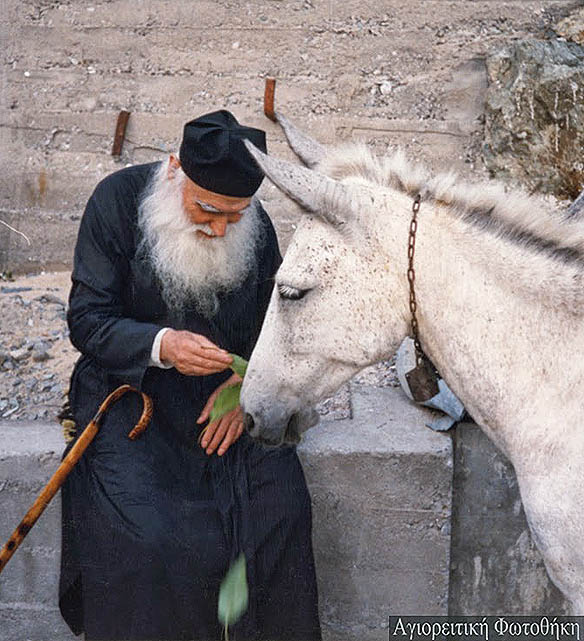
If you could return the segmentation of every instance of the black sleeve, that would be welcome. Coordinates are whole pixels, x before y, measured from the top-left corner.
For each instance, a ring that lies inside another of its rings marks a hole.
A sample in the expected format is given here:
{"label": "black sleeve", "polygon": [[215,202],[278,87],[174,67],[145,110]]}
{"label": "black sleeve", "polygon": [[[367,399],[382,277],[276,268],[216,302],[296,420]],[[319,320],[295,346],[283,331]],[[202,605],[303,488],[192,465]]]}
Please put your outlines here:
{"label": "black sleeve", "polygon": [[135,210],[136,197],[131,193],[125,193],[118,181],[105,180],[96,190],[88,203],[81,223],[74,255],[73,284],[69,301],[68,321],[72,343],[82,353],[88,355],[100,366],[124,382],[140,388],[143,376],[149,364],[153,341],[161,326],[134,320],[124,304],[129,275],[129,260],[134,250],[133,231],[129,222],[128,211]]}

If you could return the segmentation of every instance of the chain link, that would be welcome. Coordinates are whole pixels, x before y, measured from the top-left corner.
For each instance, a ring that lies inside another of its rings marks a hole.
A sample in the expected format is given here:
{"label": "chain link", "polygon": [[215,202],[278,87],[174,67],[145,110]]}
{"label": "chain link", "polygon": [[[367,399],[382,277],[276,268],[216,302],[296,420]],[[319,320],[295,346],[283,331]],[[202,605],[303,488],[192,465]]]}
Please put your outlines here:
{"label": "chain link", "polygon": [[411,327],[416,355],[416,366],[422,362],[423,354],[418,333],[418,323],[416,315],[417,307],[417,303],[415,293],[415,277],[414,260],[417,225],[417,216],[420,208],[421,196],[419,193],[415,199],[412,206],[412,218],[410,224],[408,243],[408,267],[407,276],[409,284],[409,306],[411,314]]}

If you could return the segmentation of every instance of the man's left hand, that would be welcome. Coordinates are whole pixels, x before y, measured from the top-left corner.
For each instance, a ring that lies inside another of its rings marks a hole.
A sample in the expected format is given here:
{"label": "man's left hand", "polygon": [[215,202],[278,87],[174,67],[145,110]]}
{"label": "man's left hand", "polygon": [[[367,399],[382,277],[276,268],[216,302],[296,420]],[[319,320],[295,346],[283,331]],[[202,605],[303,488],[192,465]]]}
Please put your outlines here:
{"label": "man's left hand", "polygon": [[[224,454],[227,450],[241,435],[243,431],[243,413],[239,404],[236,408],[225,414],[219,419],[211,423],[206,428],[201,443],[207,454],[210,455],[219,447],[216,453],[220,456]],[[200,424],[209,418],[210,413],[214,403],[220,391],[224,388],[242,381],[243,380],[235,373],[216,389],[209,398],[202,412],[196,422]]]}
{"label": "man's left hand", "polygon": [[241,435],[243,431],[243,415],[240,405],[237,408],[225,414],[219,419],[208,425],[205,431],[201,444],[208,455],[212,454],[216,449],[219,456],[223,455],[227,450]]}

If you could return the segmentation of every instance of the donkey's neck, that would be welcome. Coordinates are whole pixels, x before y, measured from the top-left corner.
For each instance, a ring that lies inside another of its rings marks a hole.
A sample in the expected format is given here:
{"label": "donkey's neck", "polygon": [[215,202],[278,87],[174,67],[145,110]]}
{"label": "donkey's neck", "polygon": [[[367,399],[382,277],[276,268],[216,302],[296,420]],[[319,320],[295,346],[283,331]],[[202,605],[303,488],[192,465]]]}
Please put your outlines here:
{"label": "donkey's neck", "polygon": [[445,379],[475,419],[504,450],[511,454],[520,438],[524,441],[524,425],[536,436],[553,418],[553,408],[568,410],[578,393],[574,386],[583,384],[584,376],[577,376],[568,381],[568,374],[575,366],[571,358],[572,345],[584,339],[581,318],[562,305],[553,305],[544,290],[534,297],[535,284],[526,283],[522,275],[527,273],[534,256],[503,240],[481,233],[436,206],[421,204],[415,256],[416,288],[421,339],[424,348]]}

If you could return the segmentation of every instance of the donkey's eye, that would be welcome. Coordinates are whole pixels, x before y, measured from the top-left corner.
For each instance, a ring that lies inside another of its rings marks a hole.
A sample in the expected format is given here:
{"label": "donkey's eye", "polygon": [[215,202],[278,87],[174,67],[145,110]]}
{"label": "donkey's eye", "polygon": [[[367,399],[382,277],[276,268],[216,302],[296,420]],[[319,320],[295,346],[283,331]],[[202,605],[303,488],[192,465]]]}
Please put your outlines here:
{"label": "donkey's eye", "polygon": [[310,290],[308,289],[299,289],[288,285],[280,284],[278,287],[278,292],[281,298],[292,300],[298,300],[304,297]]}

